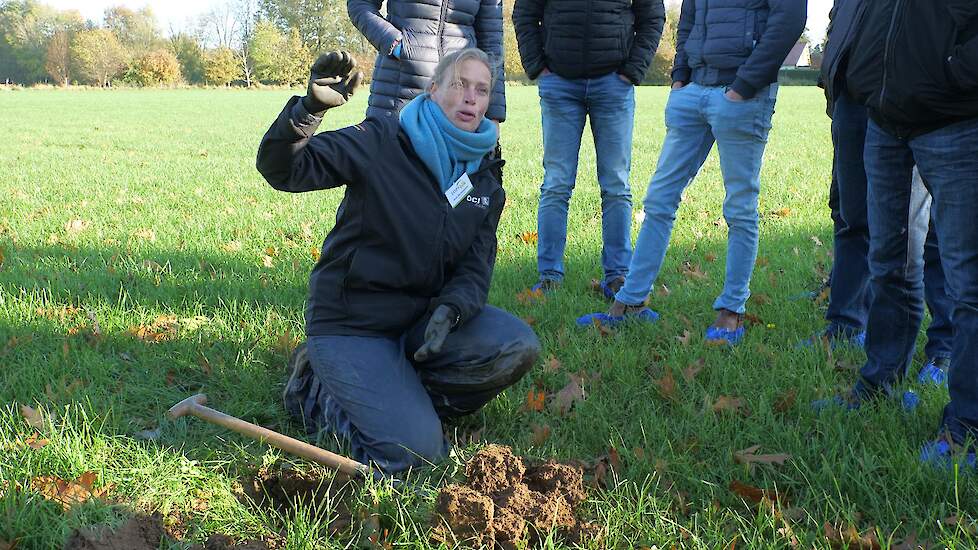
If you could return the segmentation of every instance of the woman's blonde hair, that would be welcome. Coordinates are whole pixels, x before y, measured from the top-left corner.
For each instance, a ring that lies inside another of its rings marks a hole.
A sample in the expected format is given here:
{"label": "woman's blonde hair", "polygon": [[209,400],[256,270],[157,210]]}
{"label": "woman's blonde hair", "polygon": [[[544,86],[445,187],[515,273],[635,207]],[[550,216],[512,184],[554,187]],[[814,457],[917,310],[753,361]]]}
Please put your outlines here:
{"label": "woman's blonde hair", "polygon": [[476,60],[482,63],[489,69],[491,81],[490,84],[490,89],[494,89],[497,78],[497,73],[493,62],[488,55],[483,50],[476,48],[468,48],[456,51],[441,58],[427,87],[427,91],[431,91],[433,85],[443,85],[449,76],[453,79],[457,77],[461,64],[468,60]]}

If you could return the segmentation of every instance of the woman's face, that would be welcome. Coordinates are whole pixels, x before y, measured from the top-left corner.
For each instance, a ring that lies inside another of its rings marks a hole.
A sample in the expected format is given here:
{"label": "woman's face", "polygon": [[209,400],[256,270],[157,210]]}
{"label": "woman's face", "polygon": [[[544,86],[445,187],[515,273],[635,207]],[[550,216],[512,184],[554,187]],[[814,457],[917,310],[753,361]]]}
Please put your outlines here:
{"label": "woman's face", "polygon": [[467,59],[458,67],[457,74],[447,71],[442,82],[432,84],[430,95],[446,116],[456,127],[471,132],[477,130],[487,110],[491,94],[491,75],[488,67],[477,59]]}

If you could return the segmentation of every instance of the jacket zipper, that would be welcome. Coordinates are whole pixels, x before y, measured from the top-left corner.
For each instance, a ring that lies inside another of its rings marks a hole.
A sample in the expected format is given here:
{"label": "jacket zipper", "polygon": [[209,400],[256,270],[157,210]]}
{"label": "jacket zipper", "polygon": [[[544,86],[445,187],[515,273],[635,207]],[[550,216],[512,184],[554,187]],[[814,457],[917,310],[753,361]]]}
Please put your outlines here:
{"label": "jacket zipper", "polygon": [[442,1],[441,4],[440,15],[436,35],[438,43],[437,49],[439,61],[444,55],[443,39],[442,35],[444,30],[445,19],[447,14],[448,5],[448,1]]}
{"label": "jacket zipper", "polygon": [[[592,0],[586,0],[585,21],[589,27],[592,20],[591,16]],[[583,45],[583,52],[585,56],[587,56],[587,53],[590,52],[589,41],[590,32],[586,32],[584,36]],[[585,57],[586,61],[584,74],[586,77],[590,76],[590,58]]]}
{"label": "jacket zipper", "polygon": [[884,48],[883,67],[882,84],[878,104],[878,109],[881,114],[883,111],[883,106],[886,93],[888,73],[888,63],[891,52],[891,43],[900,11],[904,3],[904,0],[897,0],[892,14],[889,28],[886,36]]}

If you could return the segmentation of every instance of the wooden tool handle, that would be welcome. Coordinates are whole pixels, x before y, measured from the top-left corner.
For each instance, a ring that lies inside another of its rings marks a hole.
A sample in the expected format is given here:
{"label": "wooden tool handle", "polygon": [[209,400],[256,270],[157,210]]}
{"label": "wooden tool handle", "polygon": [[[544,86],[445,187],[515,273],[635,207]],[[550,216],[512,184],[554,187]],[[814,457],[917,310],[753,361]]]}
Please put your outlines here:
{"label": "wooden tool handle", "polygon": [[367,477],[372,474],[369,466],[326,450],[218,411],[200,404],[193,403],[186,412],[206,421],[222,426],[230,430],[266,443],[289,453],[300,456],[337,470],[352,476],[362,476]]}

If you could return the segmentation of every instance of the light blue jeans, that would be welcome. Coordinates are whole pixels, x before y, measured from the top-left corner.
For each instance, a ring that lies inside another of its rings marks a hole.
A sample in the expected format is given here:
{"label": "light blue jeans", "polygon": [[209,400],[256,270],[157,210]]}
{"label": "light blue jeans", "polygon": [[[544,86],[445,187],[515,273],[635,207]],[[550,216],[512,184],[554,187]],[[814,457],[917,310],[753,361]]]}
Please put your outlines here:
{"label": "light blue jeans", "polygon": [[749,285],[758,245],[758,201],[761,165],[776,101],[776,88],[764,87],[751,99],[736,102],[726,98],[724,86],[709,87],[691,83],[680,89],[671,91],[665,111],[666,136],[656,170],[650,182],[644,202],[646,216],[637,239],[626,282],[615,298],[621,302],[635,306],[645,301],[661,268],[683,191],[694,178],[716,141],[726,194],[723,206],[723,214],[729,229],[725,280],[722,292],[712,307],[743,313],[750,294]]}
{"label": "light blue jeans", "polygon": [[541,279],[561,281],[564,274],[563,258],[567,237],[568,206],[576,181],[580,146],[585,123],[589,116],[595,147],[598,183],[601,191],[602,233],[603,238],[602,265],[606,281],[626,275],[632,251],[630,233],[632,203],[629,183],[634,107],[634,87],[613,72],[597,78],[567,79],[553,73],[541,77],[538,82],[542,116],[544,180],[542,185],[538,213],[538,269]]}

